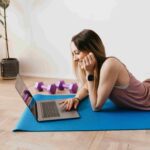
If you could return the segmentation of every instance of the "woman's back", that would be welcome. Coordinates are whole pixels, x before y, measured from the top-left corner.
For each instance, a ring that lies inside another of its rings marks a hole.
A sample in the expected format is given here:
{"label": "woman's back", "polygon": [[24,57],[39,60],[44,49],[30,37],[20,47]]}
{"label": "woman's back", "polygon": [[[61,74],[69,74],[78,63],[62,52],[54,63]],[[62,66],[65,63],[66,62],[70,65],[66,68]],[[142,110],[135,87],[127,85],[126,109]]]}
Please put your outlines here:
{"label": "woman's back", "polygon": [[117,64],[116,66],[119,67],[119,72],[117,80],[115,84],[115,87],[123,87],[123,88],[128,86],[130,78],[129,75],[129,73],[126,67],[118,58],[114,57],[110,56],[112,57],[107,57],[106,62],[109,58],[109,61],[111,58],[111,61],[114,65]]}
{"label": "woman's back", "polygon": [[[118,85],[114,86],[114,87],[109,97],[114,103],[122,107],[132,108],[144,110],[150,110],[150,80],[146,80],[143,82],[141,82],[134,77],[126,68],[124,64],[123,64],[117,59],[123,66],[122,71],[122,73],[124,68],[126,71],[125,75],[120,75],[120,77],[125,84],[124,84],[117,86]],[[126,78],[125,80],[123,79],[124,77]],[[120,80],[118,79],[118,81],[122,81]],[[116,59],[115,57],[114,59]]]}

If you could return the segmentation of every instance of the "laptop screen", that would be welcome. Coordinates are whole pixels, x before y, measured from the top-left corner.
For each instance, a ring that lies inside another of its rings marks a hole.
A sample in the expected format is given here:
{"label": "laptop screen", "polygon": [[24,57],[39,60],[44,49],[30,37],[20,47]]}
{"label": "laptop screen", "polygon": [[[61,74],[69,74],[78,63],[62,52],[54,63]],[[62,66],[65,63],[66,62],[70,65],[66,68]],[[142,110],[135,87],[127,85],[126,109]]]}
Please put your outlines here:
{"label": "laptop screen", "polygon": [[25,103],[32,113],[37,120],[37,109],[36,102],[33,97],[31,93],[27,88],[20,75],[18,73],[16,80],[15,86],[19,94],[22,98]]}

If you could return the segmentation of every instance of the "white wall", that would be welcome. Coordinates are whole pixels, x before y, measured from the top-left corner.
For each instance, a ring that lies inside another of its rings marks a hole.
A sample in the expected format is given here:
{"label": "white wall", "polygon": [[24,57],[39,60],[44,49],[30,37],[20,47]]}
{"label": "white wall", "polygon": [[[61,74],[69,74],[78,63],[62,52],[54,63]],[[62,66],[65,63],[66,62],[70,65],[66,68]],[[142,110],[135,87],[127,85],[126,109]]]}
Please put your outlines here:
{"label": "white wall", "polygon": [[[114,55],[124,62],[128,68],[138,79],[143,80],[146,78],[150,78],[150,66],[149,68],[150,60],[150,46],[149,42],[150,38],[150,8],[149,10],[150,0],[77,0],[26,0],[22,1],[18,0],[11,0],[11,3],[7,10],[8,32],[9,37],[10,53],[12,57],[16,57],[19,59],[20,63],[21,74],[37,76],[62,78],[74,78],[71,66],[70,40],[73,35],[85,28],[89,28],[94,30],[99,34],[103,41],[106,48],[107,55]],[[4,46],[2,51],[0,49],[0,58],[4,57]]]}

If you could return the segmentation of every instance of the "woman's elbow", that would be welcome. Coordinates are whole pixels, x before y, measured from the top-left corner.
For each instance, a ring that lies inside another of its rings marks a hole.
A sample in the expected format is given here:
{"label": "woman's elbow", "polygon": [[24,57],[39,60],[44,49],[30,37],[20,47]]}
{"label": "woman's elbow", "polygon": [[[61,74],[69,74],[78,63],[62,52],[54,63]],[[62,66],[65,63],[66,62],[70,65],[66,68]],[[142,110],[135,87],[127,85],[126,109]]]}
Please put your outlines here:
{"label": "woman's elbow", "polygon": [[99,106],[93,106],[92,109],[94,112],[100,111],[101,109],[101,107]]}
{"label": "woman's elbow", "polygon": [[101,110],[99,109],[96,108],[92,109],[94,112],[99,112]]}

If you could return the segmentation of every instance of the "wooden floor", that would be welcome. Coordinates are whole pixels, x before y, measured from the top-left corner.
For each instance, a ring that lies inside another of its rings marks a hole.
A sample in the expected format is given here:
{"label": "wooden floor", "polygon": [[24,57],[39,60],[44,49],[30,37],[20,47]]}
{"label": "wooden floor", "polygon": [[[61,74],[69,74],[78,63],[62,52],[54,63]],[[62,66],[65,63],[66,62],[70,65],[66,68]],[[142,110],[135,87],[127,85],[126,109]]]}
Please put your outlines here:
{"label": "wooden floor", "polygon": [[[25,105],[16,91],[14,87],[15,80],[0,80],[0,150],[150,150],[150,130],[120,131],[116,131],[82,132],[16,132],[12,132],[12,130],[15,126],[26,106]],[[52,80],[44,78],[23,77],[28,87],[32,90],[33,94],[38,93],[34,89],[34,85],[36,81],[44,81],[51,84]],[[52,81],[57,81],[56,79]]]}

